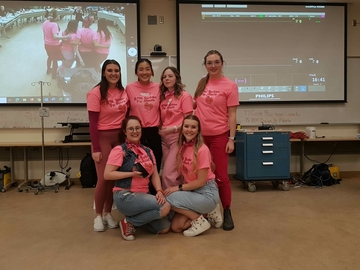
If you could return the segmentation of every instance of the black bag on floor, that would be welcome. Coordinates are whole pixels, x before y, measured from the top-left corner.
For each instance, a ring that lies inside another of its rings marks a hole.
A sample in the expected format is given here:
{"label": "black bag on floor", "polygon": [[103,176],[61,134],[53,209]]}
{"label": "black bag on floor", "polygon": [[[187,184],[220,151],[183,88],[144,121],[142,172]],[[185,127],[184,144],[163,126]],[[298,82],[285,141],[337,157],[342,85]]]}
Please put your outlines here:
{"label": "black bag on floor", "polygon": [[96,186],[97,182],[97,177],[95,163],[91,155],[92,154],[87,153],[85,157],[81,160],[80,167],[80,175],[81,173],[80,180],[81,184],[83,188],[92,188]]}
{"label": "black bag on floor", "polygon": [[333,178],[329,169],[329,165],[324,163],[320,163],[318,164],[314,164],[307,172],[306,171],[302,177],[303,182],[308,185],[311,186],[330,186],[335,184],[339,184],[339,180]]}

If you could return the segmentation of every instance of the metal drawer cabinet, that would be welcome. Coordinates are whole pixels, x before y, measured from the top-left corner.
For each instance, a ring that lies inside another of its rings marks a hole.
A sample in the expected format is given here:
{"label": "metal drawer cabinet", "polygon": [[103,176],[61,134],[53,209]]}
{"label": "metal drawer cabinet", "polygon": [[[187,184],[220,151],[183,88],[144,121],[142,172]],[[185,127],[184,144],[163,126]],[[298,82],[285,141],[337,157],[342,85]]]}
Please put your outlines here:
{"label": "metal drawer cabinet", "polygon": [[244,131],[236,133],[236,173],[235,178],[241,180],[244,187],[247,186],[249,191],[253,192],[256,190],[255,181],[271,181],[274,187],[278,187],[281,181],[283,190],[289,190],[289,185],[287,180],[290,179],[290,135],[288,131]]}

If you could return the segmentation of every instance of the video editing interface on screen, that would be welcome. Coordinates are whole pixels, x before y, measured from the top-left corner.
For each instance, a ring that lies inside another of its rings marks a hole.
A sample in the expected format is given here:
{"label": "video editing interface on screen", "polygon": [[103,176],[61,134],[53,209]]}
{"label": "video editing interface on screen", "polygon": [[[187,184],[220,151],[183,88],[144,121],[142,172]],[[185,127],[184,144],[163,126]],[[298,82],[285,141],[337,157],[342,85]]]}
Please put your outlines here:
{"label": "video editing interface on screen", "polygon": [[[7,1],[0,2],[0,6],[4,7],[4,12],[0,14],[0,25],[1,33],[0,46],[0,77],[1,81],[0,94],[0,104],[38,104],[42,102],[48,104],[86,104],[86,95],[101,79],[101,64],[106,59],[114,59],[118,61],[121,67],[121,75],[123,86],[134,79],[133,70],[138,57],[137,10],[136,1],[131,1],[108,2],[73,2]],[[56,44],[48,39],[50,22],[56,25],[57,33],[51,33],[59,37],[66,37]],[[43,98],[41,101],[41,91],[39,82],[43,82]],[[60,48],[55,52],[53,48],[58,47]]]}
{"label": "video editing interface on screen", "polygon": [[[202,39],[204,44],[211,44],[223,54],[225,62],[224,73],[238,85],[239,101],[304,101],[329,100],[340,101],[344,99],[344,65],[345,60],[344,23],[343,7],[339,7],[319,5],[275,5],[271,6],[232,4],[202,4],[197,11],[201,14],[201,21],[198,26],[191,29],[181,25],[183,11],[188,10],[191,5],[183,5],[180,11],[180,28],[184,33],[191,32],[196,36],[198,31],[205,31],[205,29],[214,29],[213,34],[208,41],[206,36]],[[186,52],[187,49],[180,49],[180,56],[181,66],[187,67],[185,58],[189,57]],[[218,46],[215,44],[220,40]],[[205,53],[199,51],[200,55]]]}

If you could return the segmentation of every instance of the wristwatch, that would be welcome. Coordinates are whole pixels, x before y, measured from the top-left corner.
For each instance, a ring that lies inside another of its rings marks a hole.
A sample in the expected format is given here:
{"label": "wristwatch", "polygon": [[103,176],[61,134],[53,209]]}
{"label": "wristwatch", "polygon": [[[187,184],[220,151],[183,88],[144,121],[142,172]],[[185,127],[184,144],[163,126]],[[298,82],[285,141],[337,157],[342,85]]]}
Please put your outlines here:
{"label": "wristwatch", "polygon": [[182,184],[179,184],[178,189],[179,187],[179,191],[183,191]]}
{"label": "wristwatch", "polygon": [[228,137],[228,139],[233,140],[235,140],[235,137]]}

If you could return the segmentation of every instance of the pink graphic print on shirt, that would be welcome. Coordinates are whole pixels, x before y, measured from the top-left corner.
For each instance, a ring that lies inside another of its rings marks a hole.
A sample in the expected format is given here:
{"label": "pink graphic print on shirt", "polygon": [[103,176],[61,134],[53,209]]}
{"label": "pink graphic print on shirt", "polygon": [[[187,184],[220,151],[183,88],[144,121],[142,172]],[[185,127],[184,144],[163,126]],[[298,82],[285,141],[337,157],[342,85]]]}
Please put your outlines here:
{"label": "pink graphic print on shirt", "polygon": [[127,111],[126,100],[126,99],[122,97],[118,97],[120,98],[111,99],[107,101],[109,107],[113,107],[111,108],[117,107],[119,112],[121,112],[125,113]]}
{"label": "pink graphic print on shirt", "polygon": [[171,118],[174,114],[173,110],[175,109],[176,105],[171,102],[172,101],[171,99],[167,102],[169,103],[163,104],[161,106],[161,110],[165,110],[166,117]]}
{"label": "pink graphic print on shirt", "polygon": [[186,168],[190,166],[188,165],[191,165],[193,162],[192,158],[184,157],[183,156],[182,169],[184,173],[188,173],[188,168]]}
{"label": "pink graphic print on shirt", "polygon": [[156,100],[156,97],[149,94],[149,96],[142,96],[134,97],[134,101],[139,104],[144,104],[144,108],[146,111],[150,111],[153,110],[154,106],[153,104]]}
{"label": "pink graphic print on shirt", "polygon": [[206,96],[205,101],[208,105],[212,104],[214,100],[218,95],[221,92],[218,90],[205,89],[202,95],[205,96]]}

